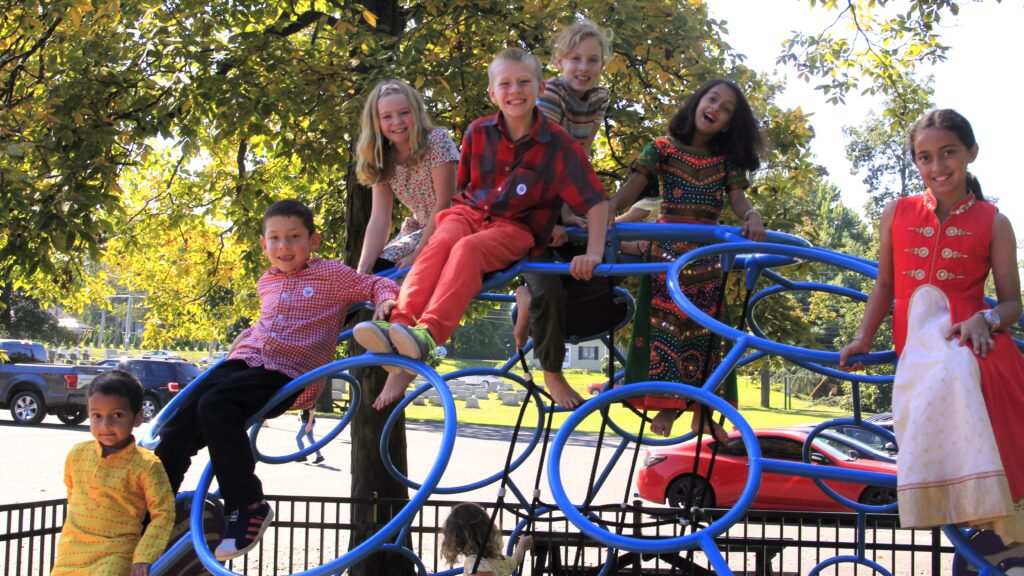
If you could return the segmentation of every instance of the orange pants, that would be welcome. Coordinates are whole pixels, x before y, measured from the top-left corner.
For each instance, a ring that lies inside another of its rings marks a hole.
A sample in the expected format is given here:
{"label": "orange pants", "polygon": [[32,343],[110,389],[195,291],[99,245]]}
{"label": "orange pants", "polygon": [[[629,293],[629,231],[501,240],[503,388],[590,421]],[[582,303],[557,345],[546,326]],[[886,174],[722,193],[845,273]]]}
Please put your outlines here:
{"label": "orange pants", "polygon": [[437,228],[419,255],[401,287],[399,298],[390,318],[391,323],[426,326],[438,346],[448,340],[471,301],[480,292],[484,274],[506,268],[521,259],[535,243],[532,233],[525,225],[509,219],[491,216],[483,211],[463,205],[456,205],[437,214]]}

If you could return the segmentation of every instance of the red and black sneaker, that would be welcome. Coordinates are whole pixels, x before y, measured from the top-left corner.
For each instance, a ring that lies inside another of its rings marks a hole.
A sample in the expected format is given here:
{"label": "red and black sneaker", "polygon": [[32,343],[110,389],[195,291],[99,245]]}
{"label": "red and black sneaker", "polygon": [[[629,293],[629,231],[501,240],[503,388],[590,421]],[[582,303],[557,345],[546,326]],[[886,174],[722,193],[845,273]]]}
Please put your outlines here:
{"label": "red and black sneaker", "polygon": [[222,562],[245,554],[256,546],[273,519],[274,513],[268,502],[264,501],[255,508],[244,507],[231,513],[229,516],[224,538],[214,553],[216,559]]}

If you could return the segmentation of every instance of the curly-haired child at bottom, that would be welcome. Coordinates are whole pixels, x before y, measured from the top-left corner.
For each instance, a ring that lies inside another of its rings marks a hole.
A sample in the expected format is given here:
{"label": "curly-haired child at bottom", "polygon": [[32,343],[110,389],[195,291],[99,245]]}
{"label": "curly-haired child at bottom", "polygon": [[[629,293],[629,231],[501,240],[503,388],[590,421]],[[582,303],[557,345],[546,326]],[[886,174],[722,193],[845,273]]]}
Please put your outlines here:
{"label": "curly-haired child at bottom", "polygon": [[463,557],[465,575],[488,576],[510,576],[522,565],[527,551],[532,548],[533,540],[531,536],[521,536],[511,557],[506,557],[501,554],[502,539],[500,529],[492,523],[487,513],[480,505],[473,503],[463,503],[454,507],[445,522],[443,529],[442,556],[451,566]]}

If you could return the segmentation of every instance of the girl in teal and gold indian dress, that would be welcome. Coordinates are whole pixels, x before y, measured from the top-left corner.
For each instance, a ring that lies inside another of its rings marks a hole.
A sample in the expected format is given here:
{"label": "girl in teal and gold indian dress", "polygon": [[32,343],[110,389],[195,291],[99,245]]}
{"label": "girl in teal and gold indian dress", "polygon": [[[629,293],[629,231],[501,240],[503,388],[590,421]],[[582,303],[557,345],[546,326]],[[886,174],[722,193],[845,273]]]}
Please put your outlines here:
{"label": "girl in teal and gold indian dress", "polygon": [[[720,79],[708,83],[690,97],[669,123],[668,135],[650,143],[633,165],[631,174],[613,200],[616,208],[624,208],[632,204],[649,182],[658,182],[661,200],[660,222],[717,225],[726,200],[736,215],[744,221],[743,233],[749,240],[760,241],[766,237],[760,214],[753,209],[743,190],[749,185],[748,173],[759,168],[758,153],[762,144],[757,122],[743,94],[734,83]],[[665,274],[652,279],[649,315],[641,317],[642,301],[638,311],[626,381],[651,380],[677,382],[700,386],[719,363],[721,343],[718,337],[689,318],[674,304],[668,292]],[[711,316],[721,318],[723,281],[719,260],[715,257],[692,263],[681,272],[680,283],[684,292],[693,303]],[[686,403],[678,398],[648,397],[632,403],[639,408],[659,410],[651,425],[652,432],[668,435],[675,419]],[[701,245],[682,241],[642,242],[640,248],[652,261],[670,262]],[[695,411],[693,429],[699,430],[699,413]],[[714,432],[721,438],[721,430],[714,426]]]}

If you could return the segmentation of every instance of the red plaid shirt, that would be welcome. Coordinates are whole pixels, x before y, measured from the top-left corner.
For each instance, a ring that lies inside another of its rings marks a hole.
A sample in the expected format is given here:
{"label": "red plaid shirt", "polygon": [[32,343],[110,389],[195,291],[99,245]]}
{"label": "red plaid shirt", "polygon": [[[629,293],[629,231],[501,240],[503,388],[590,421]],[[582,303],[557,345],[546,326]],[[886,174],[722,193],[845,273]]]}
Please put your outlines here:
{"label": "red plaid shirt", "polygon": [[[333,361],[338,337],[342,329],[347,311],[351,305],[369,299],[376,305],[386,300],[398,298],[398,286],[391,280],[359,273],[338,261],[313,258],[293,273],[285,274],[275,267],[268,269],[259,280],[257,288],[261,303],[260,318],[255,325],[245,330],[228,358],[244,360],[247,365],[280,372],[294,378]],[[315,398],[320,391],[311,385],[302,396]]]}
{"label": "red plaid shirt", "polygon": [[536,241],[532,253],[539,253],[548,243],[553,227],[557,222],[563,200],[578,214],[583,214],[593,206],[607,199],[607,194],[578,142],[563,129],[535,110],[533,127],[528,135],[515,142],[508,136],[501,113],[475,120],[466,132],[462,143],[457,182],[460,192],[453,201],[488,213],[515,221],[530,229]]}

